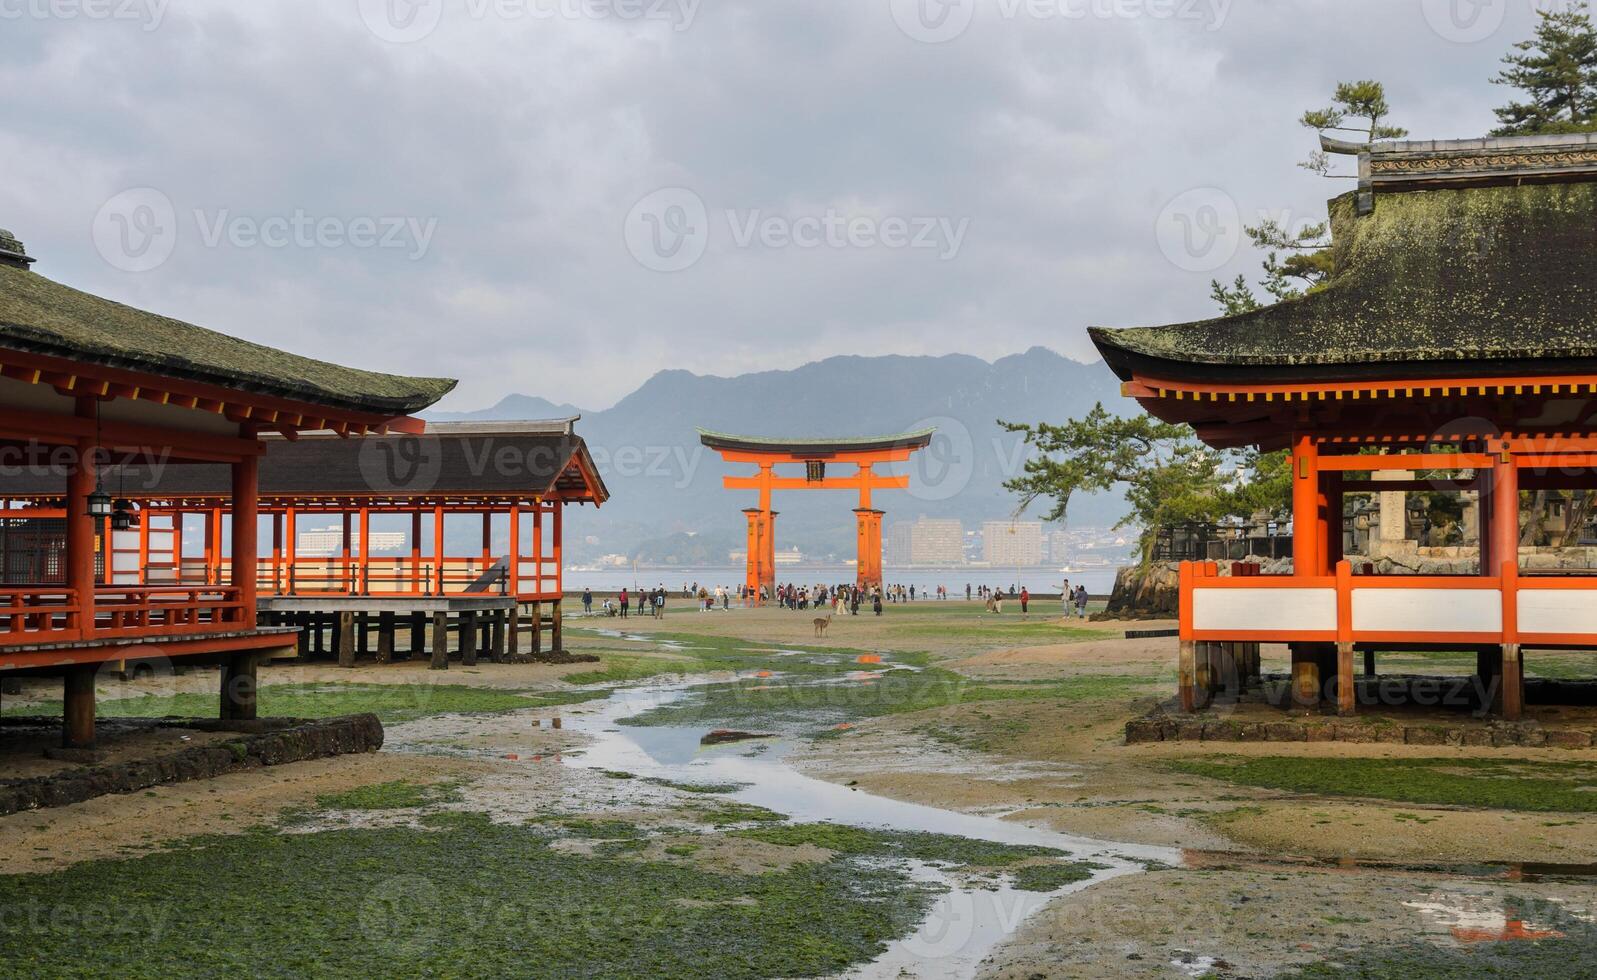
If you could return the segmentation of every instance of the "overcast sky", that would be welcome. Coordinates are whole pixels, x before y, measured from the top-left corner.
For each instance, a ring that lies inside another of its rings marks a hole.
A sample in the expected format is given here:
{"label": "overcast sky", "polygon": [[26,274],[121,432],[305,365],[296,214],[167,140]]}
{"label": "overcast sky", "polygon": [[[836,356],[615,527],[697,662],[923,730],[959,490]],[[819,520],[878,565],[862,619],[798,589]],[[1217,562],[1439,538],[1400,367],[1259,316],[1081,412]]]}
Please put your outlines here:
{"label": "overcast sky", "polygon": [[1425,139],[1484,135],[1505,92],[1487,83],[1501,54],[1531,31],[1531,0],[222,0],[0,0],[0,223],[26,241],[40,273],[98,294],[289,350],[379,370],[462,378],[442,409],[478,409],[516,391],[602,409],[664,367],[719,374],[793,366],[837,353],[969,353],[994,358],[1039,344],[1092,360],[1085,326],[1160,323],[1209,316],[1208,280],[1257,270],[1257,256],[1236,247],[1238,217],[1318,218],[1326,198],[1346,188],[1294,168],[1314,143],[1295,119],[1343,78],[1384,79],[1401,123]]}

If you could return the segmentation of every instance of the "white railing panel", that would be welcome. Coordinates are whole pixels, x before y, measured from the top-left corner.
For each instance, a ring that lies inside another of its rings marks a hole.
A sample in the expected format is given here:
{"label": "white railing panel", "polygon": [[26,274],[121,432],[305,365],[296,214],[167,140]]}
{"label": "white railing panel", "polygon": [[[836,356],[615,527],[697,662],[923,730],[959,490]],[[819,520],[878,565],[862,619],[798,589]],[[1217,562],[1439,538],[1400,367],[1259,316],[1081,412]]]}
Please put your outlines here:
{"label": "white railing panel", "polygon": [[1518,628],[1521,633],[1538,633],[1584,635],[1588,634],[1597,637],[1597,590],[1571,589],[1519,589],[1518,594]]}
{"label": "white railing panel", "polygon": [[1332,588],[1205,588],[1199,586],[1193,589],[1193,626],[1194,630],[1269,631],[1295,630],[1314,631],[1334,631],[1336,627],[1336,591]]}
{"label": "white railing panel", "polygon": [[1352,594],[1352,628],[1356,632],[1457,633],[1500,633],[1502,629],[1502,595],[1499,589],[1356,588],[1356,584]]}

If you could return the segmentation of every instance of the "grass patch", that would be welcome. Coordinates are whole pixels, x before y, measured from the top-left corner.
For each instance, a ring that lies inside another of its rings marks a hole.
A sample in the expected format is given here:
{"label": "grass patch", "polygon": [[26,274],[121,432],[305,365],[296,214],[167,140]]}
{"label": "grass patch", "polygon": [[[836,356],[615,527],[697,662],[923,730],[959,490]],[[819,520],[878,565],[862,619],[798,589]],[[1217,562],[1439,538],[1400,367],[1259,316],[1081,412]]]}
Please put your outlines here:
{"label": "grass patch", "polygon": [[1043,846],[1005,844],[936,833],[876,830],[825,822],[754,828],[736,831],[732,835],[787,846],[813,845],[846,856],[880,858],[903,858],[966,869],[981,868],[1003,868],[1031,858],[1066,856],[1064,851]]}
{"label": "grass patch", "polygon": [[[522,691],[442,684],[360,684],[320,683],[263,685],[259,690],[259,710],[263,717],[321,718],[371,712],[388,725],[437,714],[491,713],[585,702],[606,696],[605,691]],[[102,718],[212,717],[217,713],[217,694],[187,692],[175,694],[101,700],[96,710]],[[60,701],[18,707],[9,713],[50,716],[61,715]]]}
{"label": "grass patch", "polygon": [[750,784],[742,783],[692,783],[676,781],[657,777],[645,777],[643,781],[682,792],[701,794],[726,794],[735,793],[745,788]]}
{"label": "grass patch", "polygon": [[1016,869],[1013,876],[1013,886],[1019,890],[1044,893],[1053,892],[1070,885],[1089,880],[1095,871],[1102,870],[1105,866],[1088,862],[1069,862],[1052,864],[1030,865]]}
{"label": "grass patch", "polygon": [[439,803],[458,802],[461,798],[458,783],[449,782],[421,785],[402,780],[361,787],[341,793],[317,796],[316,803],[320,808],[343,810],[387,810],[416,808]]}
{"label": "grass patch", "polygon": [[1597,780],[1597,764],[1586,762],[1535,762],[1515,760],[1438,758],[1415,759],[1334,759],[1279,757],[1244,758],[1226,757],[1210,760],[1182,760],[1165,763],[1171,770],[1252,786],[1307,794],[1358,797],[1410,803],[1539,812],[1597,812],[1597,794],[1589,790]]}
{"label": "grass patch", "polygon": [[553,850],[541,828],[495,824],[482,815],[452,813],[427,822],[441,829],[389,828],[199,838],[137,859],[87,862],[49,874],[0,876],[0,907],[50,909],[46,929],[0,931],[0,973],[7,975],[209,976],[261,971],[281,976],[498,976],[645,978],[757,978],[831,975],[877,956],[889,941],[911,932],[933,899],[932,890],[912,882],[904,871],[846,857],[763,874],[709,874],[681,861],[644,861],[633,849],[585,856]]}

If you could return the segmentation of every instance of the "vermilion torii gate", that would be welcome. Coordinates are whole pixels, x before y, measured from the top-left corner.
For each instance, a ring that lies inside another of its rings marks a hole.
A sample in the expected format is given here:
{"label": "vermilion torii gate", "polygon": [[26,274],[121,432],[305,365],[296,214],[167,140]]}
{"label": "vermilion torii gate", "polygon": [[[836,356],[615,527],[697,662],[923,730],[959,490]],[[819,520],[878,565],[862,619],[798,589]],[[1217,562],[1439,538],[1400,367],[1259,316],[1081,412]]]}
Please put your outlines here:
{"label": "vermilion torii gate", "polygon": [[[913,453],[929,445],[935,429],[879,437],[828,439],[770,439],[729,435],[699,429],[702,444],[718,453],[728,463],[752,463],[759,469],[755,475],[723,477],[725,488],[759,491],[759,506],[744,511],[748,521],[747,587],[757,595],[762,586],[769,592],[775,585],[774,521],[778,513],[771,508],[774,490],[858,490],[857,527],[857,583],[863,587],[879,587],[882,582],[882,553],[881,520],[884,512],[873,507],[873,489],[908,489],[909,477],[879,474],[872,468],[877,464],[907,461]],[[803,476],[778,476],[774,469],[779,464],[802,464],[806,467]],[[833,463],[853,465],[855,472],[828,476],[827,467]]]}

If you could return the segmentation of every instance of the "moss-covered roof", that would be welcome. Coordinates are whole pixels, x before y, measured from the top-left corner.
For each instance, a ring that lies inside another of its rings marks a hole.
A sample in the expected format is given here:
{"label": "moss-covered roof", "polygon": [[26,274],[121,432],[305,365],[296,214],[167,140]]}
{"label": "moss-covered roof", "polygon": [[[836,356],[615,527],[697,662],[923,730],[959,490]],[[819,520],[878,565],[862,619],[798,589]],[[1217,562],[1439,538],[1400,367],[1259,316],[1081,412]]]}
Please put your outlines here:
{"label": "moss-covered roof", "polygon": [[192,380],[351,411],[390,415],[411,413],[434,403],[456,385],[451,379],[403,377],[350,368],[276,350],[163,316],[145,312],[61,285],[21,266],[0,264],[0,346],[163,376]]}
{"label": "moss-covered roof", "polygon": [[1352,193],[1331,201],[1334,273],[1328,284],[1312,295],[1245,314],[1171,326],[1089,331],[1108,363],[1124,380],[1135,373],[1173,379],[1185,376],[1269,378],[1365,376],[1406,364],[1403,373],[1483,375],[1506,370],[1548,373],[1573,361],[1597,359],[1597,183],[1577,182],[1430,189],[1378,195],[1373,213],[1359,216]]}

